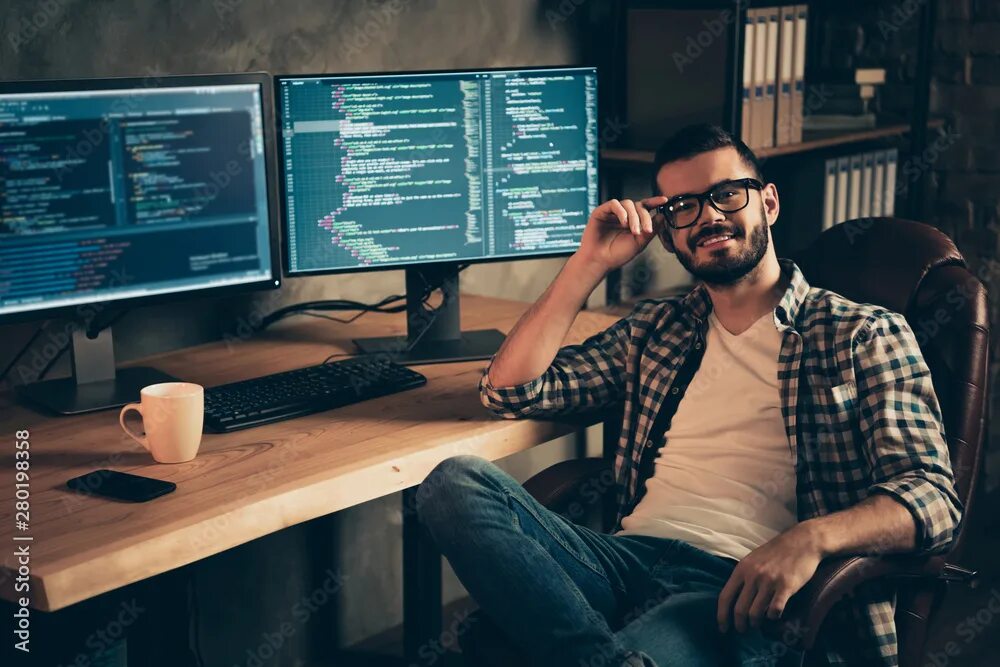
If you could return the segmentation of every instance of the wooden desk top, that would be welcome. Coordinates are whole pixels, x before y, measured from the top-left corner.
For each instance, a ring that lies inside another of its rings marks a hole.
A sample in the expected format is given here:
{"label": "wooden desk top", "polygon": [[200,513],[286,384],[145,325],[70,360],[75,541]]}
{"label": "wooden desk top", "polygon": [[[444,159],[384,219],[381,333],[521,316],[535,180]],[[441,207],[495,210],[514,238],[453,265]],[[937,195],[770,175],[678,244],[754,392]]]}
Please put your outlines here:
{"label": "wooden desk top", "polygon": [[[227,434],[205,434],[197,458],[183,464],[156,464],[149,454],[120,430],[116,409],[72,417],[48,417],[14,402],[9,392],[0,393],[0,429],[6,442],[0,462],[0,540],[4,553],[0,577],[0,596],[11,601],[24,594],[14,590],[17,567],[13,535],[30,535],[31,607],[52,611],[206,557],[279,530],[418,484],[441,459],[466,452],[494,460],[572,432],[579,424],[493,418],[480,404],[476,387],[486,361],[416,366],[429,380],[420,388],[313,415]],[[350,326],[301,315],[279,323],[253,339],[206,344],[140,360],[177,377],[209,386],[319,363],[331,353],[353,349],[350,338],[404,333],[404,316],[369,313]],[[147,503],[134,504],[78,495],[65,488],[65,480],[99,468],[110,468],[176,482],[177,491]],[[463,296],[462,321],[463,329],[494,328],[507,332],[529,304],[483,297]],[[30,430],[30,529],[24,533],[14,530],[14,433],[24,428]],[[615,317],[586,311],[579,315],[566,343],[578,342],[614,323]]]}

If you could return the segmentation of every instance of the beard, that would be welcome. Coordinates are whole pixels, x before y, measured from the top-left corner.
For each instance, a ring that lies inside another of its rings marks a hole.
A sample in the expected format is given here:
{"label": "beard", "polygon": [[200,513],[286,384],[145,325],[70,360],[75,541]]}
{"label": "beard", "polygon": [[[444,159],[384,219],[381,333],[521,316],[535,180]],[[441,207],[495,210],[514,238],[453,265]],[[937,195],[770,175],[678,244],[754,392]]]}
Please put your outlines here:
{"label": "beard", "polygon": [[[760,207],[760,222],[751,232],[747,246],[734,254],[727,252],[718,256],[714,256],[704,263],[698,265],[694,261],[694,254],[677,252],[676,256],[684,268],[695,277],[712,286],[726,286],[734,284],[753,270],[761,261],[769,248],[769,228],[766,222],[764,207]],[[736,226],[732,231],[734,240],[738,241],[744,237],[742,230]]]}

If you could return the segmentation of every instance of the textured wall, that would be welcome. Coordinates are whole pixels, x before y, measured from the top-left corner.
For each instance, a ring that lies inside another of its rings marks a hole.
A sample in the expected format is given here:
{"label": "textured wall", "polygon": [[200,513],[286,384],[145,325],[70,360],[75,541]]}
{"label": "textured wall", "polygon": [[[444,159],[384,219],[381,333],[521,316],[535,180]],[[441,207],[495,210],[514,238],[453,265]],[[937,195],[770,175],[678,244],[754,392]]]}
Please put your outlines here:
{"label": "textured wall", "polygon": [[[924,162],[933,168],[933,222],[953,238],[974,272],[985,284],[990,294],[990,317],[994,333],[1000,320],[1000,155],[997,148],[1000,137],[1000,119],[997,109],[1000,104],[1000,3],[995,0],[949,0],[937,3],[938,17],[935,29],[934,72],[931,84],[931,113],[949,118],[949,130],[931,141]],[[991,422],[990,444],[986,458],[986,486],[992,490],[1000,486],[1000,454],[996,445],[1000,439],[1000,422],[994,417]],[[991,369],[992,415],[1000,405],[996,379],[1000,364],[994,337]]]}
{"label": "textured wall", "polygon": [[[163,0],[4,0],[0,23],[0,79],[136,76],[262,70],[278,73],[336,72],[557,64],[572,63],[576,57],[570,19],[549,23],[548,7],[527,0],[404,0],[352,2],[266,2],[262,0],[167,1]],[[267,665],[297,665],[309,653],[322,655],[330,645],[351,643],[398,623],[401,617],[399,513],[398,494],[274,535],[196,565],[206,665],[244,665],[267,653],[265,635],[290,618],[296,602],[322,585],[330,566],[346,576],[341,592],[289,638]],[[139,309],[128,314],[114,327],[119,361],[222,337],[250,313],[265,313],[280,305],[309,299],[346,297],[368,301],[403,290],[403,273],[399,272],[287,280],[280,293]],[[559,259],[473,266],[462,274],[463,291],[533,300],[563,264]],[[506,462],[512,473],[521,478],[567,454],[566,442],[556,442]],[[36,324],[0,328],[0,365],[28,339]],[[454,577],[446,574],[446,598],[459,593]],[[66,374],[65,359],[50,374]],[[572,18],[576,4],[559,17]]]}

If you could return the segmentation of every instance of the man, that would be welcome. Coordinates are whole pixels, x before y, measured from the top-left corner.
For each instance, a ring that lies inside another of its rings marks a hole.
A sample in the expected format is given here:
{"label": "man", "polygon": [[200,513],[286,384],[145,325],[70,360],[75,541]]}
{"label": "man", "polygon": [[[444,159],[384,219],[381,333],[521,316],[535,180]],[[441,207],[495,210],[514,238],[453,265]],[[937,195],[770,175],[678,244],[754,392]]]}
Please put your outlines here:
{"label": "man", "polygon": [[[763,182],[756,158],[745,145],[715,126],[686,127],[660,147],[653,166],[657,195],[641,201],[609,200],[593,211],[578,249],[540,299],[520,318],[479,384],[484,405],[505,418],[549,416],[625,402],[624,421],[615,463],[619,500],[617,526],[609,536],[574,525],[534,501],[512,478],[481,458],[461,455],[440,463],[423,484],[418,497],[420,515],[463,584],[491,619],[540,665],[777,665],[800,656],[761,635],[760,620],[779,617],[789,599],[811,578],[823,558],[845,553],[940,552],[952,541],[963,509],[955,493],[938,401],[913,333],[901,315],[808,285],[795,263],[776,257],[770,231],[780,212],[776,187]],[[630,315],[581,344],[559,348],[580,307],[609,270],[625,265],[655,237],[701,282],[686,296],[641,301]],[[830,664],[897,664],[893,589],[885,582],[871,582],[837,609],[819,639]]]}

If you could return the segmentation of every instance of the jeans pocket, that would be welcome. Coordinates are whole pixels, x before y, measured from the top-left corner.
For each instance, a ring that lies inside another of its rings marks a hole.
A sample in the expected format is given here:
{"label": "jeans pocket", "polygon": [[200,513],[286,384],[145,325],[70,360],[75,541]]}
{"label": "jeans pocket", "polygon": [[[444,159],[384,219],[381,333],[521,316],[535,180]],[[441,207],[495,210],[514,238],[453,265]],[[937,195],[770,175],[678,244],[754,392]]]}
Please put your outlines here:
{"label": "jeans pocket", "polygon": [[[508,503],[526,533],[530,534],[539,529],[543,534],[535,536],[540,542],[559,545],[559,553],[552,553],[558,562],[568,557],[602,579],[611,587],[611,583],[601,564],[593,557],[593,553],[580,536],[574,533],[574,527],[564,523],[559,516],[553,513],[550,517],[540,516],[534,507],[527,505],[514,495],[508,493]],[[533,522],[535,526],[525,526],[525,520]],[[576,542],[576,546],[569,543]]]}

